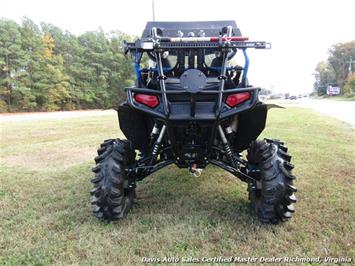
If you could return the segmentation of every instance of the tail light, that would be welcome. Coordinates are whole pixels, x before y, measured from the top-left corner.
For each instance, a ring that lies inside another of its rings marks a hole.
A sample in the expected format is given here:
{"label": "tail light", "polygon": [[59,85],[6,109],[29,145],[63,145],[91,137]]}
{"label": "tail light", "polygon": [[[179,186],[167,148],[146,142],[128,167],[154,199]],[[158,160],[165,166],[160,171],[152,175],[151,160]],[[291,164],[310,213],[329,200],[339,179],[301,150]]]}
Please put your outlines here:
{"label": "tail light", "polygon": [[149,95],[137,93],[133,95],[136,102],[143,104],[151,108],[154,108],[159,105],[159,100],[157,96],[153,95]]}
{"label": "tail light", "polygon": [[243,92],[234,94],[228,96],[226,100],[226,104],[230,107],[234,107],[241,103],[242,103],[251,98],[251,96],[250,92]]}

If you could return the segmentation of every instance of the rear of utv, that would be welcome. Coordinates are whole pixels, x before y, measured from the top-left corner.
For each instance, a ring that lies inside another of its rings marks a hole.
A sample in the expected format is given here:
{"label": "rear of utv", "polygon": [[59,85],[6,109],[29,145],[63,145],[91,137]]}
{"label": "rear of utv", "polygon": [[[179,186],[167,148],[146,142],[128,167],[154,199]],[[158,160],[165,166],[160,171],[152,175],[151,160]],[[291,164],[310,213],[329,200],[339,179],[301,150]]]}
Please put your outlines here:
{"label": "rear of utv", "polygon": [[[293,184],[295,177],[292,173],[291,157],[282,141],[270,139],[256,140],[265,127],[268,109],[274,106],[261,103],[258,98],[259,88],[248,85],[247,78],[249,62],[246,49],[263,49],[270,48],[270,44],[262,41],[253,42],[242,36],[234,21],[212,21],[208,22],[148,22],[141,38],[133,43],[124,43],[125,53],[130,53],[133,59],[137,78],[135,87],[126,88],[127,98],[118,108],[119,125],[127,140],[114,139],[106,140],[100,146],[94,169],[95,177],[92,181],[94,187],[91,191],[91,202],[94,214],[98,219],[113,220],[124,218],[132,207],[135,196],[136,183],[151,174],[173,163],[180,168],[187,168],[197,176],[209,164],[222,168],[248,184],[248,191],[252,209],[262,223],[276,223],[290,219],[294,211],[295,195],[296,189]],[[244,57],[244,66],[234,64],[237,53]],[[143,67],[142,58],[145,54],[149,58],[150,66]],[[246,159],[240,154],[247,149]]]}

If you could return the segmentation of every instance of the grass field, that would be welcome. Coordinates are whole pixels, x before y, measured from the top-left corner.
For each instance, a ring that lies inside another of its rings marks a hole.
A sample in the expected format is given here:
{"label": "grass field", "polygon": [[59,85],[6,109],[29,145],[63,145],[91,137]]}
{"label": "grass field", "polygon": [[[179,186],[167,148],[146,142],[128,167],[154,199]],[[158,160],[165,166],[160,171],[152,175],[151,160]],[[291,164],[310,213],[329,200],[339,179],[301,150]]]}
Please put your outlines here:
{"label": "grass field", "polygon": [[340,95],[330,96],[326,95],[320,96],[312,96],[313,99],[325,99],[329,100],[346,101],[355,101],[355,94],[350,94],[352,95]]}
{"label": "grass field", "polygon": [[116,115],[58,120],[18,122],[4,122],[1,127],[0,218],[0,264],[18,265],[23,264],[94,264],[139,265],[143,257],[158,257],[171,256],[184,257],[243,256],[267,256],[334,257],[345,256],[354,258],[355,212],[354,178],[355,164],[354,131],[349,125],[304,109],[292,108],[284,110],[271,110],[266,131],[262,135],[281,139],[286,142],[295,164],[294,174],[300,178],[295,182],[299,190],[295,216],[291,221],[277,226],[263,225],[250,215],[246,185],[227,173],[213,167],[208,167],[199,178],[189,175],[186,169],[179,170],[174,165],[156,173],[138,184],[136,205],[127,218],[121,222],[108,224],[97,221],[91,214],[89,200],[91,169],[97,147],[103,139],[122,136],[118,130]]}

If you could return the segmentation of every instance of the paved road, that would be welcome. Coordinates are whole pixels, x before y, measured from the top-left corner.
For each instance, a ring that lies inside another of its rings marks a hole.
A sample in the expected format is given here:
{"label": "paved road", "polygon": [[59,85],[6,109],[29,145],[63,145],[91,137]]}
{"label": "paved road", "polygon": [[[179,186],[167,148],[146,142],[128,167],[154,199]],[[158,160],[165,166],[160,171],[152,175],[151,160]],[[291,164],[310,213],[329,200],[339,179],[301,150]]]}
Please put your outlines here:
{"label": "paved road", "polygon": [[[313,109],[319,112],[336,118],[355,126],[355,101],[341,101],[331,100],[313,99],[304,98],[296,100],[289,100],[277,101],[277,104],[284,105],[289,105],[302,107],[309,108]],[[77,117],[94,116],[113,114],[116,115],[116,112],[113,110],[107,110],[103,111],[99,110],[92,110],[88,111],[81,111],[59,112],[30,113],[2,114],[0,114],[0,122],[15,121],[31,121],[53,119],[64,119]]]}
{"label": "paved road", "polygon": [[355,126],[355,101],[342,101],[322,99],[318,99],[302,98],[303,99],[279,101],[279,105],[291,105],[313,109],[323,114],[331,116]]}

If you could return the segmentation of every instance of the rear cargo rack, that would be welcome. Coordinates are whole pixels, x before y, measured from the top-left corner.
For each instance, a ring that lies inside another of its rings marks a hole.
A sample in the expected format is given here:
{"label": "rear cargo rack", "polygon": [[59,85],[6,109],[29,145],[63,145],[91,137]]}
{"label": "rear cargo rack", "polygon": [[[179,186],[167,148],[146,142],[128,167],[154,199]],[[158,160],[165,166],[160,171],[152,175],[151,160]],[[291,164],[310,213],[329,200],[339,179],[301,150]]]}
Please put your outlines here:
{"label": "rear cargo rack", "polygon": [[245,49],[249,48],[260,49],[270,49],[272,44],[262,41],[234,41],[212,42],[201,41],[185,42],[160,42],[159,39],[155,41],[150,39],[148,40],[141,40],[134,43],[124,43],[124,51],[125,53],[133,51],[141,51],[139,52],[147,51],[151,51],[159,49],[163,49],[167,50],[172,49],[206,49],[210,48],[219,49],[223,49],[227,48],[234,49]]}

